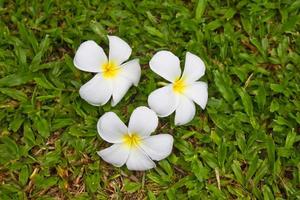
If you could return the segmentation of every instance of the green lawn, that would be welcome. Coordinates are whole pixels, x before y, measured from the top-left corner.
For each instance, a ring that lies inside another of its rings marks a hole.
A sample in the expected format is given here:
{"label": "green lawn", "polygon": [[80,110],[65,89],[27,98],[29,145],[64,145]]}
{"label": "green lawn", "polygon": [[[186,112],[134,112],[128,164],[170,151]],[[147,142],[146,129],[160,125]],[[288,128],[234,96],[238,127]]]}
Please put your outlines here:
{"label": "green lawn", "polygon": [[[0,0],[0,199],[171,199],[300,199],[300,36],[300,0],[295,0],[183,0],[145,0],[83,1],[70,0]],[[96,128],[97,119],[107,111],[114,111],[126,123],[135,107],[147,104],[147,96],[162,84],[163,79],[150,70],[148,63],[155,52],[163,49],[170,50],[180,58],[183,66],[185,53],[189,51],[201,57],[206,62],[206,73],[202,80],[208,83],[209,98],[207,107],[202,111],[198,105],[196,115],[192,122],[184,126],[174,127],[174,115],[161,119],[156,133],[168,133],[174,136],[174,146],[172,155],[157,164],[157,168],[144,172],[131,172],[125,167],[117,168],[104,162],[95,152],[110,145],[99,137]],[[77,70],[72,63],[77,47],[85,40],[94,40],[108,51],[107,34],[119,36],[133,48],[132,58],[139,58],[142,66],[142,77],[138,87],[132,87],[116,108],[111,106],[93,107],[80,98],[78,89],[94,75]]]}

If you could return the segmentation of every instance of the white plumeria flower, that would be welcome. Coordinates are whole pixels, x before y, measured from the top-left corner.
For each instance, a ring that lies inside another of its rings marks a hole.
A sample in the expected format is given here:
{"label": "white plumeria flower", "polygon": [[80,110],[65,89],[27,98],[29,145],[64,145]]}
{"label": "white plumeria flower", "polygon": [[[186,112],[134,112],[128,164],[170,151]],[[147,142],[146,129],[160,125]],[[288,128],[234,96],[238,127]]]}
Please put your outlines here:
{"label": "white plumeria flower", "polygon": [[128,169],[141,171],[150,169],[156,166],[153,160],[159,161],[169,156],[172,150],[173,142],[173,137],[168,134],[161,134],[150,136],[151,133],[154,132],[158,125],[158,118],[155,112],[146,107],[142,106],[135,109],[130,118],[128,128],[119,118],[114,112],[107,112],[100,118],[97,124],[98,132],[102,139],[110,143],[113,143],[113,145],[101,151],[97,152],[100,157],[107,162],[112,164],[115,166],[120,167],[126,163]]}
{"label": "white plumeria flower", "polygon": [[163,117],[169,116],[171,114],[175,111],[175,125],[182,125],[191,121],[195,114],[195,106],[194,102],[204,109],[206,106],[208,98],[207,83],[198,81],[205,73],[205,64],[199,57],[189,52],[186,53],[185,66],[182,76],[181,73],[180,62],[177,56],[168,51],[158,51],[149,62],[150,69],[165,79],[171,82],[171,83],[154,91],[149,95],[148,100],[149,107],[156,112],[158,116]]}
{"label": "white plumeria flower", "polygon": [[125,63],[124,62],[130,57],[132,50],[127,43],[118,37],[114,36],[108,36],[109,44],[109,59],[106,55],[101,47],[91,40],[82,43],[75,54],[74,60],[74,64],[79,70],[90,72],[97,73],[94,77],[80,88],[79,92],[81,97],[89,103],[93,105],[98,106],[106,104],[112,96],[112,106],[115,106],[124,96],[130,87],[133,85],[137,86],[141,75],[141,70],[139,60],[135,59]]}

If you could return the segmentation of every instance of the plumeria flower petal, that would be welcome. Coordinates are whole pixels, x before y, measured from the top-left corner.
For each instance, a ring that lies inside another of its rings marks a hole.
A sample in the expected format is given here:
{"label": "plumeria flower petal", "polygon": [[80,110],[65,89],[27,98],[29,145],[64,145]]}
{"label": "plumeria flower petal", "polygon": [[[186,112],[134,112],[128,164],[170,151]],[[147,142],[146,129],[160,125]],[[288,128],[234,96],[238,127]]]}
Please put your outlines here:
{"label": "plumeria flower petal", "polygon": [[108,36],[109,42],[109,60],[112,60],[116,62],[116,64],[120,65],[130,57],[132,50],[128,44],[123,40],[116,36]]}
{"label": "plumeria flower petal", "polygon": [[136,59],[129,61],[121,65],[122,70],[121,70],[120,74],[121,76],[126,78],[132,82],[135,86],[137,86],[139,82],[141,74],[141,70],[139,62],[139,59]]}
{"label": "plumeria flower petal", "polygon": [[133,82],[127,81],[129,80],[123,77],[120,77],[114,81],[113,82],[112,100],[111,105],[114,106],[118,104],[125,95],[129,88],[131,87],[132,83]]}
{"label": "plumeria flower petal", "polygon": [[207,91],[208,89],[207,83],[199,81],[198,81],[188,85],[190,86],[186,88],[186,96],[192,100],[197,104],[203,109],[205,109],[207,103],[208,95]]}
{"label": "plumeria flower petal", "polygon": [[202,77],[205,73],[205,65],[203,61],[197,56],[189,52],[186,53],[186,54],[184,71],[182,75],[182,77],[185,77],[185,81],[188,83],[192,83],[196,81]]}
{"label": "plumeria flower petal", "polygon": [[175,124],[178,125],[182,125],[187,123],[193,119],[195,114],[195,106],[193,102],[193,101],[186,97],[182,95],[180,98],[179,103],[176,109],[175,116]]}
{"label": "plumeria flower petal", "polygon": [[155,108],[154,111],[156,111],[157,115],[160,117],[164,117],[168,116],[174,112],[177,107],[179,99],[179,96],[174,93],[172,84],[170,84],[166,86],[158,89],[154,91],[149,95],[148,99],[148,103],[150,108]]}
{"label": "plumeria flower petal", "polygon": [[104,52],[102,48],[95,42],[91,40],[84,42],[79,46],[79,47],[75,55],[74,60],[74,65],[79,69],[83,71],[96,73],[101,72],[101,70],[100,66],[107,62],[107,57]]}
{"label": "plumeria flower petal", "polygon": [[90,40],[82,43],[79,47],[74,58],[74,66],[83,71],[97,73],[92,79],[80,88],[80,96],[89,103],[96,106],[100,106],[105,104],[112,98],[111,104],[114,106],[118,104],[132,85],[138,86],[141,74],[141,70],[139,60],[135,59],[128,62],[125,62],[131,55],[132,50],[128,44],[117,36],[108,36],[109,44],[109,59],[105,54],[102,48],[93,41]]}
{"label": "plumeria flower petal", "polygon": [[125,164],[128,159],[130,151],[130,149],[128,148],[123,148],[122,145],[124,144],[120,143],[116,143],[111,146],[110,147],[98,152],[97,152],[100,157],[107,162],[112,164],[115,166],[120,167]]}
{"label": "plumeria flower petal", "polygon": [[110,143],[121,143],[122,141],[123,136],[127,134],[128,130],[127,126],[124,124],[114,112],[107,112],[98,120],[97,127],[98,132],[101,137],[101,138]]}
{"label": "plumeria flower petal", "polygon": [[188,123],[194,118],[195,112],[195,107],[194,103],[198,104],[203,109],[205,109],[208,98],[208,88],[206,82],[196,81],[199,79],[205,74],[205,64],[199,57],[189,52],[186,53],[185,67],[182,76],[179,64],[179,59],[175,55],[168,51],[160,51],[155,54],[149,63],[151,69],[160,76],[171,82],[170,84],[154,91],[149,95],[148,100],[149,107],[156,112],[158,116],[163,117],[169,116],[171,114],[175,111],[175,125],[182,125]]}
{"label": "plumeria flower petal", "polygon": [[172,52],[166,51],[160,51],[156,53],[150,61],[149,64],[152,71],[153,71],[162,77],[171,82],[173,82],[180,77],[181,73],[180,65],[180,61],[177,56],[175,56]]}
{"label": "plumeria flower petal", "polygon": [[112,84],[111,82],[104,78],[102,74],[98,73],[90,80],[82,86],[81,87],[79,91],[80,96],[92,105],[96,106],[103,105],[107,103],[111,97],[113,91]]}
{"label": "plumeria flower petal", "polygon": [[154,132],[158,125],[158,118],[156,114],[152,110],[150,113],[149,108],[145,107],[139,107],[139,108],[134,110],[131,115],[129,122],[128,129],[129,127],[129,132],[134,133],[139,133],[140,136],[144,138],[150,136],[151,133]]}
{"label": "plumeria flower petal", "polygon": [[142,171],[151,169],[155,167],[156,166],[155,164],[143,150],[139,148],[134,148],[132,149],[131,150],[129,156],[126,162],[127,167],[129,170]]}
{"label": "plumeria flower petal", "polygon": [[113,145],[96,153],[105,161],[114,165],[115,166],[120,167],[126,164],[129,170],[134,170],[141,171],[150,169],[156,166],[153,160],[158,161],[168,157],[171,153],[173,145],[173,136],[166,134],[161,134],[150,136],[151,133],[154,132],[158,125],[158,118],[155,112],[148,108],[143,106],[141,106],[134,110],[130,118],[128,128],[124,124],[117,116],[114,112],[108,112],[101,116],[97,124],[98,132],[101,138],[108,142],[113,144]]}
{"label": "plumeria flower petal", "polygon": [[155,135],[144,139],[143,143],[141,143],[141,147],[147,154],[152,160],[154,160],[158,161],[163,159],[167,157],[165,156],[170,154],[171,146],[172,146],[173,140],[172,136],[167,134],[158,134],[160,135]]}

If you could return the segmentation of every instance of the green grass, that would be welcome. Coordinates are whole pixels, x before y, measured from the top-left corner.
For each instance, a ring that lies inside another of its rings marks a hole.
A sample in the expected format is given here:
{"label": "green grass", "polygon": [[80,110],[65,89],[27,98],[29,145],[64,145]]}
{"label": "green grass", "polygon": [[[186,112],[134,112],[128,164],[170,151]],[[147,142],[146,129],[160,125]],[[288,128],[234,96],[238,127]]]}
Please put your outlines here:
{"label": "green grass", "polygon": [[[184,0],[105,1],[21,0],[0,0],[0,199],[171,199],[300,199],[300,45],[300,1],[241,0]],[[130,172],[125,167],[116,168],[100,159],[95,152],[108,146],[97,134],[96,122],[105,111],[115,111],[125,122],[129,119],[132,109],[147,104],[147,96],[156,88],[161,87],[156,83],[163,80],[149,69],[148,63],[153,53],[163,49],[170,50],[183,60],[187,50],[200,56],[206,62],[206,74],[202,80],[208,82],[209,98],[207,108],[203,111],[197,106],[197,113],[192,122],[185,126],[174,127],[174,116],[161,119],[156,133],[171,133],[175,139],[172,155],[158,164],[157,168],[144,172]],[[131,88],[120,104],[113,108],[108,104],[102,107],[93,107],[79,97],[78,90],[93,74],[78,71],[73,65],[72,60],[75,52],[82,41],[93,39],[108,51],[107,34],[117,35],[127,41],[133,49],[132,58],[140,58],[142,69],[141,81],[138,87]]]}

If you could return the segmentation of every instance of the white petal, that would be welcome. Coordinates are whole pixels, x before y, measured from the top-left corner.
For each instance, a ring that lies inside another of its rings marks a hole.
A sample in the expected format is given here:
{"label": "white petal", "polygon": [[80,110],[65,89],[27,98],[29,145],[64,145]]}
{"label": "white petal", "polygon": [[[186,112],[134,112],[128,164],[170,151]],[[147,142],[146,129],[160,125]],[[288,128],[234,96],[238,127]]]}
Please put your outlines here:
{"label": "white petal", "polygon": [[102,74],[100,73],[98,73],[89,81],[82,86],[81,87],[79,91],[80,96],[89,103],[96,106],[102,105],[106,104],[109,100],[112,94],[112,86],[110,82],[103,78]]}
{"label": "white petal", "polygon": [[175,56],[172,52],[168,51],[159,51],[153,56],[149,63],[151,70],[153,71],[162,77],[171,82],[173,82],[181,76],[180,62],[177,56]]}
{"label": "white petal", "polygon": [[131,150],[127,161],[126,164],[129,170],[143,171],[146,170],[153,168],[156,166],[154,162],[143,152],[144,151],[138,148],[132,148]]}
{"label": "white petal", "polygon": [[164,117],[168,116],[174,112],[178,104],[178,96],[173,92],[172,85],[167,85],[167,86],[160,88],[152,92],[148,97],[148,104],[150,108],[156,112],[158,116],[163,117]]}
{"label": "white petal", "polygon": [[195,82],[188,86],[187,87],[185,93],[185,95],[195,102],[196,103],[201,106],[202,109],[205,109],[207,103],[208,97],[208,88],[207,83],[198,81],[200,82]]}
{"label": "white petal", "polygon": [[183,76],[188,83],[193,82],[197,80],[202,77],[205,73],[205,65],[203,61],[197,56],[187,51],[185,61],[185,66],[183,74]]}
{"label": "white petal", "polygon": [[140,135],[143,137],[148,136],[153,132],[154,132],[158,125],[158,118],[155,112],[152,110],[144,106],[142,106],[137,108],[132,112],[132,113],[130,118],[128,128],[130,133],[135,133]]}
{"label": "white petal", "polygon": [[157,135],[151,136],[143,140],[142,141],[140,145],[140,146],[146,153],[152,159],[158,161],[163,159],[169,156],[172,151],[173,143],[173,138],[171,135],[167,134],[161,134]]}
{"label": "white petal", "polygon": [[107,112],[99,118],[97,125],[97,129],[99,134],[101,138],[110,143],[119,143],[123,142],[123,136],[128,133],[128,130],[126,126],[119,118],[115,113],[111,112]]}
{"label": "white petal", "polygon": [[125,95],[127,91],[128,91],[132,84],[132,82],[127,79],[120,76],[113,80],[113,86],[112,103],[111,101],[112,106],[113,106],[117,105],[120,101]]}
{"label": "white petal", "polygon": [[122,167],[120,166],[124,165],[128,158],[130,150],[129,148],[123,147],[125,145],[121,144],[115,144],[103,150],[97,152],[100,157],[105,161],[112,164],[117,167]]}
{"label": "white petal", "polygon": [[195,114],[195,106],[193,101],[188,98],[184,96],[181,96],[180,99],[178,107],[176,108],[175,121],[175,125],[182,125],[187,123],[191,121],[193,118]]}
{"label": "white petal", "polygon": [[135,86],[137,86],[139,82],[141,74],[141,68],[139,63],[139,59],[135,59],[121,65],[121,72],[120,76],[124,77],[131,81]]}
{"label": "white petal", "polygon": [[116,62],[119,66],[121,64],[129,58],[131,54],[132,50],[128,44],[123,40],[120,38],[116,36],[108,36],[109,42],[109,60],[112,61]]}
{"label": "white petal", "polygon": [[73,61],[75,66],[79,69],[83,71],[91,72],[95,72],[96,73],[101,71],[101,66],[102,64],[107,62],[107,57],[104,52],[102,48],[95,42],[91,40],[84,42],[79,46],[79,47],[76,53]]}

